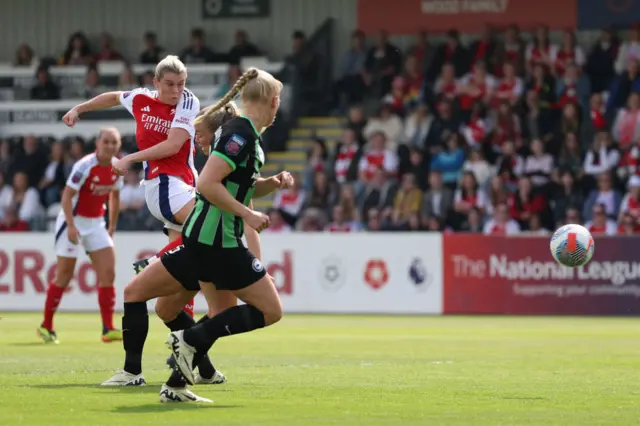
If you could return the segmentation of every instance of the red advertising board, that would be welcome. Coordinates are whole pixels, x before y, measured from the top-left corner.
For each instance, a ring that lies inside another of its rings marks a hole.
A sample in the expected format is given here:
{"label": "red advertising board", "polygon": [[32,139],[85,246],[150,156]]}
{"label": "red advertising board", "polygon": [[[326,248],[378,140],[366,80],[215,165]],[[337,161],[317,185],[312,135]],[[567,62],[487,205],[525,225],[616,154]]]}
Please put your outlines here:
{"label": "red advertising board", "polygon": [[357,0],[358,27],[365,32],[370,33],[383,29],[393,34],[409,34],[424,30],[431,32],[444,32],[453,28],[463,32],[479,33],[487,23],[497,26],[516,24],[526,30],[544,23],[553,29],[577,28],[577,0],[539,0],[535,2],[528,0]]}
{"label": "red advertising board", "polygon": [[551,257],[549,250],[549,239],[545,237],[496,237],[467,234],[443,236],[444,314],[565,314],[588,315],[640,315],[640,258],[637,253],[640,245],[640,238],[596,238],[594,259],[584,267],[573,269],[559,266]]}

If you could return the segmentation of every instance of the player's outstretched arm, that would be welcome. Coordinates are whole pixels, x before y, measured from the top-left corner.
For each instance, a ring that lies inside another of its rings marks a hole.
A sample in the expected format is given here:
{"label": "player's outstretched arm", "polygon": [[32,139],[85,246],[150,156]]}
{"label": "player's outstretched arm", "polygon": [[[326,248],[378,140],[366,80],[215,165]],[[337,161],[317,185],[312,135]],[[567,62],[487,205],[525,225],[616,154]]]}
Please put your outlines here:
{"label": "player's outstretched arm", "polygon": [[190,134],[185,130],[181,128],[171,128],[169,132],[168,137],[165,141],[141,151],[127,155],[118,161],[123,164],[117,168],[127,169],[131,164],[139,162],[157,160],[172,156],[178,153],[186,141],[190,138]]}
{"label": "player's outstretched arm", "polygon": [[80,115],[86,112],[114,107],[120,105],[120,97],[122,92],[118,91],[114,91],[101,94],[87,101],[77,105],[63,116],[63,120],[68,126],[73,127],[77,122]]}

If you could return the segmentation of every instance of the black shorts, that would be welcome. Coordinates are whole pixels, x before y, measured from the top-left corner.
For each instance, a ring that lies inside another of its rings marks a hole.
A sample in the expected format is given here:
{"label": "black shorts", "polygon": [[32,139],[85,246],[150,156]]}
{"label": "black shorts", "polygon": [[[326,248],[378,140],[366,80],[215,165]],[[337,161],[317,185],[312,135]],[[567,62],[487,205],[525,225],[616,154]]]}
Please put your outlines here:
{"label": "black shorts", "polygon": [[265,268],[259,260],[245,247],[233,248],[215,248],[200,244],[187,244],[173,250],[161,257],[162,263],[171,275],[188,290],[193,291],[199,290],[199,286],[194,288],[198,281],[213,283],[218,290],[237,290],[247,287],[263,278],[266,274]]}

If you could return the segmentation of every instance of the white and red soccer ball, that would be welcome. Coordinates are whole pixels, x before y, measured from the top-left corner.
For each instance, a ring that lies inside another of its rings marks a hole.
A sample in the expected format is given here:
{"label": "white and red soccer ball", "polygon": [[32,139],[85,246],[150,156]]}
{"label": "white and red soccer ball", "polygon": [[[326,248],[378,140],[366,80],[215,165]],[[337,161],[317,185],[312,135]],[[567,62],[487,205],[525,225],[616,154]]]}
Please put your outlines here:
{"label": "white and red soccer ball", "polygon": [[553,235],[550,242],[550,248],[551,254],[556,261],[561,264],[568,267],[579,267],[584,265],[592,259],[595,247],[593,238],[590,232],[585,227],[575,224],[568,224],[558,229]]}

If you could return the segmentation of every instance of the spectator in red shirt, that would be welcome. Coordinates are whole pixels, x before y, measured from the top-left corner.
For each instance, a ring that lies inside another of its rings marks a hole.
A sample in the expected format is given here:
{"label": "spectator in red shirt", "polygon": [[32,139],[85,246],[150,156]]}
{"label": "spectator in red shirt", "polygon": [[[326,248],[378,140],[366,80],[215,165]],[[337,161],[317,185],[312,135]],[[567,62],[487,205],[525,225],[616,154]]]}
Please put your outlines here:
{"label": "spectator in red shirt", "polygon": [[330,232],[351,232],[357,230],[355,225],[347,220],[344,209],[342,205],[339,204],[333,207],[332,214],[332,221],[326,226],[325,231]]}
{"label": "spectator in red shirt", "polygon": [[640,176],[632,176],[629,180],[628,184],[629,188],[629,192],[624,197],[621,203],[618,221],[622,223],[623,215],[629,215],[640,224]]}
{"label": "spectator in red shirt", "polygon": [[342,138],[337,145],[335,157],[333,161],[333,168],[335,179],[340,184],[350,181],[356,180],[359,159],[362,154],[358,145],[357,136],[354,130],[350,128],[345,128],[342,134]]}
{"label": "spectator in red shirt", "polygon": [[479,61],[474,64],[472,71],[469,75],[465,76],[460,83],[459,91],[460,95],[460,108],[464,111],[470,111],[474,103],[481,101],[487,105],[492,96],[496,85],[495,80],[492,76],[487,73],[485,62]]}
{"label": "spectator in red shirt", "polygon": [[483,231],[485,235],[509,235],[518,234],[520,231],[519,223],[509,217],[509,207],[505,204],[500,204],[495,207],[493,218],[486,222]]}
{"label": "spectator in red shirt", "polygon": [[101,34],[100,41],[100,50],[96,56],[96,62],[105,61],[118,61],[123,59],[121,54],[113,47],[113,39],[110,34],[105,32]]}
{"label": "spectator in red shirt", "polygon": [[445,63],[442,67],[440,74],[434,85],[434,93],[437,99],[445,98],[451,100],[455,99],[458,94],[458,83],[456,79],[456,71],[454,65],[451,63]]}
{"label": "spectator in red shirt", "polygon": [[29,224],[25,221],[19,218],[17,212],[14,208],[10,208],[6,210],[4,218],[0,223],[0,232],[25,232],[30,230]]}
{"label": "spectator in red shirt", "polygon": [[555,72],[557,76],[562,77],[569,64],[573,64],[580,68],[584,67],[586,60],[583,49],[578,45],[575,34],[572,30],[565,30],[563,34],[563,38],[561,47],[557,51],[555,58]]}
{"label": "spectator in red shirt", "polygon": [[292,229],[290,225],[286,223],[280,211],[276,209],[271,209],[267,212],[270,219],[270,224],[268,228],[263,231],[270,233],[288,233],[292,231]]}
{"label": "spectator in red shirt", "polygon": [[370,139],[370,147],[365,150],[359,164],[359,173],[360,181],[365,183],[370,181],[374,176],[376,170],[382,168],[385,172],[388,178],[397,178],[398,160],[397,155],[391,150],[386,147],[386,135],[382,132],[375,132]]}
{"label": "spectator in red shirt", "polygon": [[622,235],[631,236],[637,234],[640,230],[638,225],[638,221],[632,216],[628,213],[623,213],[621,216],[620,223],[617,234]]}
{"label": "spectator in red shirt", "polygon": [[514,113],[509,102],[503,101],[500,105],[497,111],[494,112],[494,117],[492,121],[494,122],[494,131],[492,139],[492,144],[495,150],[499,151],[506,141],[513,141],[517,147],[521,146],[522,140],[522,130],[519,117]]}
{"label": "spectator in red shirt", "polygon": [[608,218],[603,204],[596,204],[592,210],[592,220],[585,223],[585,227],[588,229],[591,234],[595,235],[599,234],[610,235],[615,235],[618,231],[618,227],[616,222]]}
{"label": "spectator in red shirt", "polygon": [[605,114],[606,110],[604,101],[603,101],[601,93],[594,93],[590,99],[590,116],[593,127],[596,132],[603,130],[606,130],[608,125],[605,118]]}
{"label": "spectator in red shirt", "polygon": [[629,148],[632,144],[640,139],[640,93],[631,93],[627,102],[627,107],[622,109],[619,111],[613,126],[613,132],[614,138],[618,141],[620,148],[625,149]]}
{"label": "spectator in red shirt", "polygon": [[521,79],[516,74],[516,69],[513,63],[507,61],[503,66],[503,77],[499,82],[494,93],[494,99],[493,103],[494,107],[505,101],[509,102],[511,105],[515,105],[520,99],[524,91],[524,85]]}
{"label": "spectator in red shirt", "polygon": [[514,219],[518,221],[521,227],[527,227],[529,220],[533,214],[543,214],[547,206],[545,197],[541,194],[534,191],[530,178],[526,176],[522,176],[518,182],[518,188],[514,195],[511,197],[510,204],[510,216]]}
{"label": "spectator in red shirt", "polygon": [[543,66],[545,70],[550,71],[553,67],[557,52],[557,46],[551,43],[549,37],[549,28],[545,25],[540,25],[536,30],[533,40],[527,47],[526,56],[528,72],[532,72],[533,68],[537,65]]}

